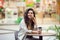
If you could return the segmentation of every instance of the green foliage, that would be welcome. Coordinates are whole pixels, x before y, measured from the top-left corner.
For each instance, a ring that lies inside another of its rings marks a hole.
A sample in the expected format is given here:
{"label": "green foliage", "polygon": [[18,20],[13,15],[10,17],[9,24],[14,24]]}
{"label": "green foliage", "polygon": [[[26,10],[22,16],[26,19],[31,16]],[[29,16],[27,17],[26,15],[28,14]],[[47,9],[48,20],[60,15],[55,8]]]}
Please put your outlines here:
{"label": "green foliage", "polygon": [[19,24],[21,22],[22,18],[18,17],[16,21],[14,22],[17,24]]}
{"label": "green foliage", "polygon": [[40,2],[42,0],[36,0],[36,2]]}
{"label": "green foliage", "polygon": [[32,3],[30,4],[25,5],[28,7],[33,7],[35,5]]}
{"label": "green foliage", "polygon": [[2,12],[2,8],[0,8],[0,12]]}
{"label": "green foliage", "polygon": [[55,26],[57,25],[53,26],[52,26],[47,29],[48,30],[54,30],[56,33],[56,38],[59,40],[60,40],[60,26]]}
{"label": "green foliage", "polygon": [[25,2],[25,0],[22,1]]}

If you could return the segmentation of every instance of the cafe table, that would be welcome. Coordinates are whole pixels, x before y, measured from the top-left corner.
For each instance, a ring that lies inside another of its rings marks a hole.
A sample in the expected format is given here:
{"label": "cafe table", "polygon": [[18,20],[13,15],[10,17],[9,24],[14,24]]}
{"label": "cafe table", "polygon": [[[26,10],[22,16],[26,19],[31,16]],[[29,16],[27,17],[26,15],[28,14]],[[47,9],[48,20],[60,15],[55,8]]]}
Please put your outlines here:
{"label": "cafe table", "polygon": [[26,33],[26,35],[35,36],[39,36],[39,40],[43,40],[43,36],[56,36],[56,34],[54,33],[43,32],[40,34],[36,34],[30,33]]}

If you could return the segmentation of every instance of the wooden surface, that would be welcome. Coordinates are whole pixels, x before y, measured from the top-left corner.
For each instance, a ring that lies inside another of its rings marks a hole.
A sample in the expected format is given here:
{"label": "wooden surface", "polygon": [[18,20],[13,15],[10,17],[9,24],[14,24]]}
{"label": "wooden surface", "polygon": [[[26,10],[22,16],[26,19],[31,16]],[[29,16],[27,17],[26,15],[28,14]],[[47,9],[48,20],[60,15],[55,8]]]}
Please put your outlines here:
{"label": "wooden surface", "polygon": [[56,36],[56,34],[54,33],[45,33],[37,34],[27,33],[26,35],[38,36]]}

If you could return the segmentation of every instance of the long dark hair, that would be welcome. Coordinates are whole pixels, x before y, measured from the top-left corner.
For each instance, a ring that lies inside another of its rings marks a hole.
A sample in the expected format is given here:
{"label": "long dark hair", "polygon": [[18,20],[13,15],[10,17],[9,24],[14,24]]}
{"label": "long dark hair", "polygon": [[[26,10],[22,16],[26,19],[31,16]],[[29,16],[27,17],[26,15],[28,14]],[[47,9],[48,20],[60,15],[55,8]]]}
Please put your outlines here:
{"label": "long dark hair", "polygon": [[31,8],[29,8],[29,10],[28,8],[24,14],[24,17],[25,23],[28,29],[29,22],[30,24],[31,23],[31,28],[33,31],[34,28],[34,24],[35,24],[31,19],[31,22],[30,22],[29,21],[30,19],[28,17],[28,13],[30,10],[33,11],[34,16],[35,18],[35,13],[33,9]]}

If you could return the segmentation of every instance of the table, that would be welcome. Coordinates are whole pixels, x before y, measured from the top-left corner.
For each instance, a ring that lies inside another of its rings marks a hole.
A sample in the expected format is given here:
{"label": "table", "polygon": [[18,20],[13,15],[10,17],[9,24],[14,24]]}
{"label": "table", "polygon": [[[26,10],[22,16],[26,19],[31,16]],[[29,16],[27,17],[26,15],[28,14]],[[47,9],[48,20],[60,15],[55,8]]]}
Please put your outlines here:
{"label": "table", "polygon": [[42,32],[41,34],[36,34],[28,33],[25,35],[35,36],[39,36],[39,40],[42,40],[43,36],[56,36],[56,34],[55,33],[51,33],[45,32],[46,33]]}

